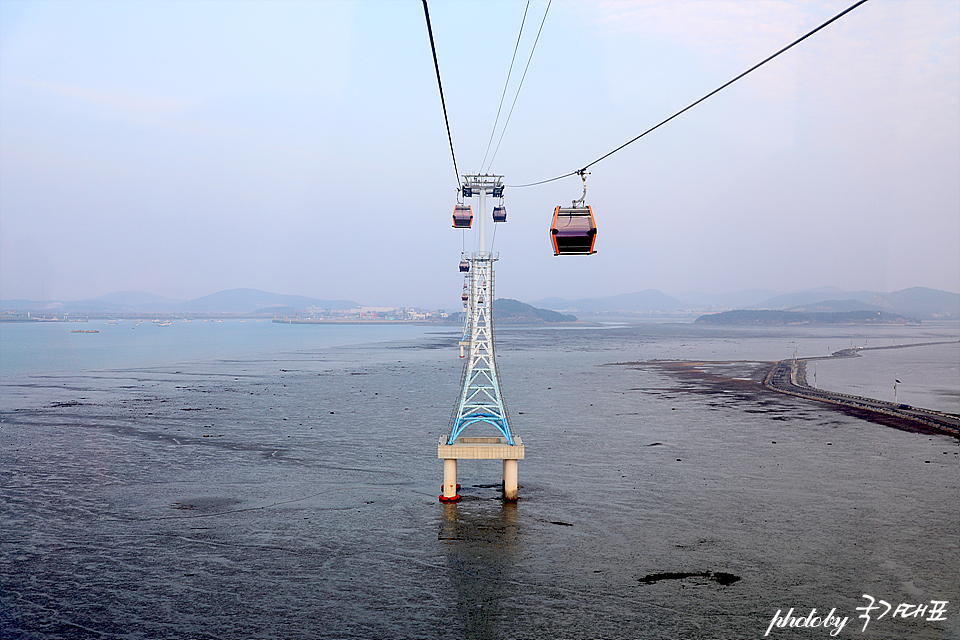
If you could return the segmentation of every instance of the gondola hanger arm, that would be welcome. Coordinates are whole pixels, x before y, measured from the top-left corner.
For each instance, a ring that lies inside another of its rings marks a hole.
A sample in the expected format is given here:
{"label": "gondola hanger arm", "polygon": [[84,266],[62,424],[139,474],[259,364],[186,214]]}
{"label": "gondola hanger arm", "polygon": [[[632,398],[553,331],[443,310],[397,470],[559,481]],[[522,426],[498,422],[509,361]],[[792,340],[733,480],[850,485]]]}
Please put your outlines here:
{"label": "gondola hanger arm", "polygon": [[582,207],[585,201],[586,191],[586,176],[590,173],[583,170],[580,170],[575,173],[581,177],[583,184],[583,193],[580,199],[571,201],[574,208],[578,207]]}

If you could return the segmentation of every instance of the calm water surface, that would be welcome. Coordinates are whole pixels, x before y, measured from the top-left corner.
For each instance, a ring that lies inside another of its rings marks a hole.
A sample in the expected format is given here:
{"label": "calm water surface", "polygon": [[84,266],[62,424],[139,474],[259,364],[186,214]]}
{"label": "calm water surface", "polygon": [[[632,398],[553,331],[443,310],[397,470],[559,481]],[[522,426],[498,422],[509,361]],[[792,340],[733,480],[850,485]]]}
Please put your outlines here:
{"label": "calm water surface", "polygon": [[0,374],[6,376],[27,373],[88,370],[189,363],[219,358],[229,358],[414,337],[429,331],[425,326],[397,324],[370,324],[290,325],[261,320],[175,321],[167,327],[157,323],[126,320],[111,322],[101,320],[81,322],[0,323]]}
{"label": "calm water surface", "polygon": [[[169,327],[108,325],[98,334],[57,334],[57,358],[3,327],[0,433],[0,638],[761,638],[778,610],[836,612],[850,618],[839,637],[940,639],[960,636],[960,518],[955,507],[960,481],[960,447],[950,438],[906,433],[855,419],[816,403],[737,385],[722,388],[669,374],[654,360],[738,360],[728,377],[749,379],[758,361],[828,353],[864,336],[841,330],[708,330],[684,324],[595,329],[503,329],[498,332],[499,364],[515,429],[528,447],[520,467],[521,501],[508,505],[498,498],[499,461],[460,462],[461,503],[439,504],[442,469],[434,444],[446,427],[460,378],[459,332],[415,327],[339,327],[344,334],[321,334],[330,327],[191,323]],[[948,600],[946,620],[876,618],[862,630],[863,593],[896,604]],[[106,356],[83,340],[99,339],[101,348],[142,330],[158,337]],[[827,629],[774,629],[767,638],[829,638]],[[900,328],[905,337],[957,336],[954,328]],[[32,351],[43,364],[11,364],[10,350]],[[890,339],[886,329],[866,339]]]}
{"label": "calm water surface", "polygon": [[808,364],[808,383],[832,390],[952,413],[960,413],[960,342],[949,344],[917,346],[900,349],[872,349],[860,351],[860,357],[814,361]]}

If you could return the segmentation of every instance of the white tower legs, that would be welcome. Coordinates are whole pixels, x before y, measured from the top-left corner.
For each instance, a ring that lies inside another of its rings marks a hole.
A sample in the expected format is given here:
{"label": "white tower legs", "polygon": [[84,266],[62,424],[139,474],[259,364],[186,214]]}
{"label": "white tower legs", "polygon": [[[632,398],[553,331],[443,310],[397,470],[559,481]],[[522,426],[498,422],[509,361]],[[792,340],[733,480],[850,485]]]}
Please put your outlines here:
{"label": "white tower legs", "polygon": [[504,499],[509,500],[518,500],[518,459],[503,459],[503,491]]}
{"label": "white tower legs", "polygon": [[524,446],[520,437],[515,435],[513,445],[508,444],[504,437],[459,437],[454,445],[446,444],[446,438],[442,436],[438,443],[438,458],[444,459],[444,478],[440,500],[446,502],[459,501],[457,478],[457,468],[458,460],[471,459],[475,460],[488,459],[499,459],[503,461],[503,498],[511,501],[518,500],[518,460],[523,459],[525,454]]}
{"label": "white tower legs", "polygon": [[453,458],[444,459],[444,479],[442,487],[443,492],[441,496],[441,501],[452,501],[458,499],[457,491],[459,487],[457,483],[457,459]]}

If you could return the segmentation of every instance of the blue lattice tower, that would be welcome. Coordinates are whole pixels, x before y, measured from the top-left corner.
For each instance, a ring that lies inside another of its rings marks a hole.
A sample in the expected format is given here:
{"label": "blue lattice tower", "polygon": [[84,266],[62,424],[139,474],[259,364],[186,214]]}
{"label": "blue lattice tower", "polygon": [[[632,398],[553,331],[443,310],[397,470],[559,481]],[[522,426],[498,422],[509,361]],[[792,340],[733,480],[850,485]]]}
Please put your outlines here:
{"label": "blue lattice tower", "polygon": [[504,497],[512,500],[517,498],[517,461],[524,458],[524,447],[520,438],[512,433],[509,414],[502,396],[499,371],[496,362],[493,312],[494,290],[494,263],[498,257],[485,249],[486,194],[502,192],[502,176],[483,176],[465,175],[463,192],[467,197],[480,196],[480,250],[467,257],[470,264],[467,309],[462,343],[468,348],[461,379],[460,393],[453,410],[449,426],[449,436],[441,437],[438,447],[438,457],[444,459],[444,479],[442,500],[451,501],[457,500],[456,468],[458,459],[502,459],[504,463]]}
{"label": "blue lattice tower", "polygon": [[469,280],[469,301],[463,341],[467,343],[468,352],[461,379],[461,391],[450,421],[450,433],[446,444],[453,445],[461,434],[470,427],[491,427],[501,434],[510,446],[514,444],[509,415],[502,397],[499,372],[496,362],[492,303],[494,295],[494,276],[493,263],[496,258],[489,253],[478,253],[468,258],[471,264]]}

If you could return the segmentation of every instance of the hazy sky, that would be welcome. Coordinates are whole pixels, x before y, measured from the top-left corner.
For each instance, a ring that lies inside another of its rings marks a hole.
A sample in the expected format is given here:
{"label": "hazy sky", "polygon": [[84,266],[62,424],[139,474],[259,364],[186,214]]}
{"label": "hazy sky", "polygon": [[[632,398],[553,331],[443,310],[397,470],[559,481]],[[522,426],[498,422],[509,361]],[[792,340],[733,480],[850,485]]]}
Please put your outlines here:
{"label": "hazy sky", "polygon": [[[456,308],[460,296],[459,251],[474,246],[475,236],[450,228],[457,188],[421,2],[296,2],[24,2],[0,1],[0,297],[71,301],[129,289],[187,299],[238,286],[379,305],[405,304]],[[547,233],[554,207],[580,197],[578,177],[506,192],[508,223],[496,227],[497,296],[530,301],[549,296],[592,297],[644,290],[728,292],[752,287],[791,291],[822,286],[890,291],[917,285],[960,292],[960,6],[956,0],[872,0],[774,61],[591,169],[587,195],[600,227],[594,257],[553,257]],[[566,2],[554,0],[492,171],[514,186],[574,171],[658,123],[852,4],[848,1],[654,1]],[[430,9],[459,172],[480,172],[525,7],[525,2],[434,2]],[[504,113],[510,105],[547,2],[531,1]]]}

